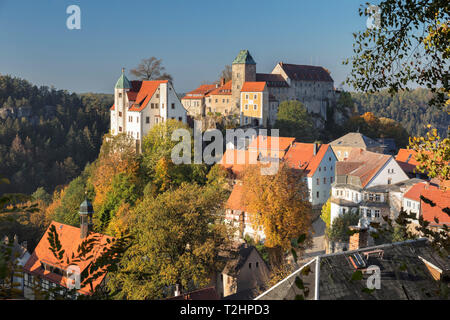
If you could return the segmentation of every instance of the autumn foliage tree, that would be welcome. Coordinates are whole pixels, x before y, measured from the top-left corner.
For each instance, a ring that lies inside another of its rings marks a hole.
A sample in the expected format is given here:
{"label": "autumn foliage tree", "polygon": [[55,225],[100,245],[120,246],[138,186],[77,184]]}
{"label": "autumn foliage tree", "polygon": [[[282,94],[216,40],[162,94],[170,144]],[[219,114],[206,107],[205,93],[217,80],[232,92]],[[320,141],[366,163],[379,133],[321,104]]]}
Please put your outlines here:
{"label": "autumn foliage tree", "polygon": [[281,163],[277,172],[273,175],[261,175],[262,165],[247,166],[243,176],[243,197],[242,201],[250,215],[250,219],[255,228],[262,227],[266,236],[265,245],[270,248],[281,251],[292,249],[292,240],[297,238],[303,234],[308,234],[311,227],[311,205],[308,199],[308,191],[301,172]]}

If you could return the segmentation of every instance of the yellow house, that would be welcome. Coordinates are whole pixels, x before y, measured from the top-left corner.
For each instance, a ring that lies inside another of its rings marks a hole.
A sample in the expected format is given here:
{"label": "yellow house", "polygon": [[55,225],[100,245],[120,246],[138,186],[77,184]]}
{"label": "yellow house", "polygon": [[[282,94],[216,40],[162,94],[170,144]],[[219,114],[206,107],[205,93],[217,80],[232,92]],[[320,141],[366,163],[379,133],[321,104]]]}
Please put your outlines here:
{"label": "yellow house", "polygon": [[267,89],[266,82],[245,82],[241,90],[240,109],[241,119],[240,117],[241,125],[267,126],[268,113],[269,101],[269,94]]}

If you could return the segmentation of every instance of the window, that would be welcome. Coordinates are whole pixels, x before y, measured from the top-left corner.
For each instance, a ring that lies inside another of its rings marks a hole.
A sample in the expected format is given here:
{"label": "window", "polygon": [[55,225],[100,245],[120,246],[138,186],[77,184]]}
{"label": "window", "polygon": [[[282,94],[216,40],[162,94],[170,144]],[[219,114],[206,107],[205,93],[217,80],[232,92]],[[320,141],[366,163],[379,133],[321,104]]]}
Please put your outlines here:
{"label": "window", "polygon": [[118,94],[119,98],[122,98],[122,93],[120,93]]}
{"label": "window", "polygon": [[251,269],[252,264],[250,262],[249,265],[249,269]]}
{"label": "window", "polygon": [[255,101],[257,99],[257,95],[255,93],[254,97]]}
{"label": "window", "polygon": [[321,172],[321,167],[319,167],[319,172]]}
{"label": "window", "polygon": [[139,132],[137,132],[137,139],[139,139]]}
{"label": "window", "polygon": [[364,208],[360,208],[360,215],[363,216],[364,214]]}
{"label": "window", "polygon": [[248,110],[248,104],[245,105],[245,110]]}
{"label": "window", "polygon": [[369,200],[372,201],[373,201],[374,195],[373,194],[369,194]]}
{"label": "window", "polygon": [[257,105],[255,104],[254,106],[254,110],[257,110]]}
{"label": "window", "polygon": [[249,99],[249,95],[247,93],[245,96],[245,99]]}
{"label": "window", "polygon": [[119,132],[122,132],[122,127],[119,126]]}
{"label": "window", "polygon": [[375,200],[378,202],[380,202],[381,196],[378,194],[375,195]]}
{"label": "window", "polygon": [[316,196],[318,199],[319,197],[319,191],[317,191]]}
{"label": "window", "polygon": [[320,184],[320,180],[318,177],[316,180],[316,184],[319,185]]}
{"label": "window", "polygon": [[182,121],[182,117],[179,117],[178,119],[181,123]]}
{"label": "window", "polygon": [[122,117],[122,113],[123,112],[119,111],[119,117]]}
{"label": "window", "polygon": [[162,103],[162,108],[164,108],[164,103]]}
{"label": "window", "polygon": [[160,97],[158,93],[156,96],[156,98],[159,98]]}
{"label": "window", "polygon": [[175,103],[172,103],[171,106],[172,109],[175,109]]}
{"label": "window", "polygon": [[324,171],[326,171],[326,165],[324,168]]}
{"label": "window", "polygon": [[392,183],[392,179],[390,178],[388,178],[388,184],[390,185]]}
{"label": "window", "polygon": [[129,122],[132,122],[132,116],[129,116],[128,119]]}
{"label": "window", "polygon": [[146,123],[149,124],[150,122],[150,117],[146,117]]}
{"label": "window", "polygon": [[322,183],[326,184],[326,177],[323,178],[324,182]]}
{"label": "window", "polygon": [[218,103],[218,99],[215,99],[215,102]]}
{"label": "window", "polygon": [[367,209],[366,214],[367,217],[370,218],[371,218],[371,210],[369,209]]}
{"label": "window", "polygon": [[381,210],[377,209],[375,211],[375,217],[379,218],[380,216],[380,211]]}
{"label": "window", "polygon": [[330,183],[333,183],[334,178],[332,177],[330,177]]}
{"label": "window", "polygon": [[407,201],[407,207],[411,207],[411,202],[409,201]]}
{"label": "window", "polygon": [[139,117],[137,117],[137,123],[139,123]]}
{"label": "window", "polygon": [[154,103],[151,103],[151,109],[154,109]]}
{"label": "window", "polygon": [[348,156],[348,154],[347,150],[344,154],[344,155],[347,159]]}

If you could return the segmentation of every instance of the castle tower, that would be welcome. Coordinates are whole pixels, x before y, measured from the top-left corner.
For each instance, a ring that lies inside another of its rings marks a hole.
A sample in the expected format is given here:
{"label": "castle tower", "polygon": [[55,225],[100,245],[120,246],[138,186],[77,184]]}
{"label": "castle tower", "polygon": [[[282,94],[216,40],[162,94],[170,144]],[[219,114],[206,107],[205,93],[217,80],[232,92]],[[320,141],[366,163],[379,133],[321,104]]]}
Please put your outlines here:
{"label": "castle tower", "polygon": [[94,212],[93,207],[90,201],[86,198],[82,204],[81,203],[79,211],[80,219],[80,238],[82,239],[86,238],[91,230],[92,226],[92,216]]}
{"label": "castle tower", "polygon": [[122,68],[122,73],[115,86],[115,93],[114,98],[116,111],[115,116],[116,120],[115,127],[118,129],[114,132],[117,134],[126,132],[126,112],[128,108],[127,95],[127,91],[131,90],[131,84],[127,78],[124,73],[124,68]]}
{"label": "castle tower", "polygon": [[232,64],[232,100],[234,104],[233,107],[234,108],[240,109],[240,92],[245,81],[256,81],[256,63],[248,50],[241,50],[238,55],[235,59]]}

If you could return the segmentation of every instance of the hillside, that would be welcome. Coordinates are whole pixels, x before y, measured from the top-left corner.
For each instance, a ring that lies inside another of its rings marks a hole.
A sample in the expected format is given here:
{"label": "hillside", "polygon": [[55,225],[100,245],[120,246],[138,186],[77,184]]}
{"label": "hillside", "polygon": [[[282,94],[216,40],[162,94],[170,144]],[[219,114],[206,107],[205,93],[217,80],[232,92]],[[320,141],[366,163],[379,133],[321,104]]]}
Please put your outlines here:
{"label": "hillside", "polygon": [[51,193],[59,185],[65,185],[81,173],[87,163],[91,162],[97,158],[103,135],[108,131],[109,123],[109,107],[113,102],[113,96],[105,94],[94,94],[90,93],[81,95],[43,86],[38,87],[22,79],[0,75],[0,174],[10,179],[11,185],[1,186],[0,193],[9,192],[31,193],[41,186]]}
{"label": "hillside", "polygon": [[447,127],[450,122],[450,115],[435,107],[431,107],[427,104],[432,96],[429,90],[419,88],[408,92],[404,91],[392,97],[387,91],[372,94],[356,93],[352,93],[352,97],[355,103],[355,108],[358,114],[363,114],[366,112],[371,112],[378,117],[384,117],[392,119],[398,122],[412,135],[424,135],[426,132],[426,125],[430,124],[437,129],[441,135],[446,136],[447,132]]}

